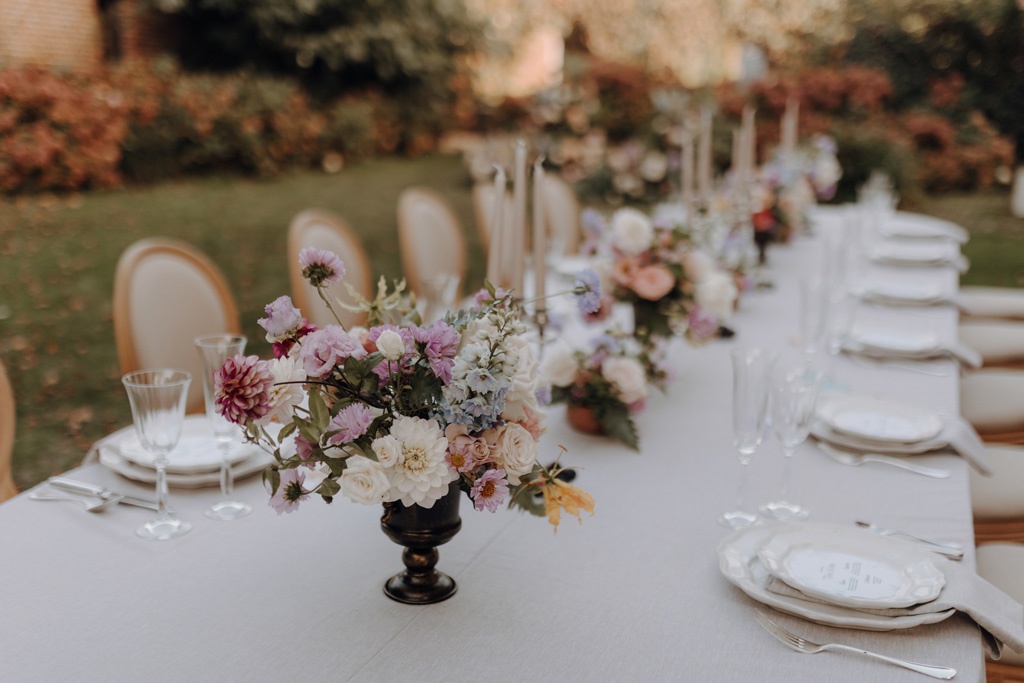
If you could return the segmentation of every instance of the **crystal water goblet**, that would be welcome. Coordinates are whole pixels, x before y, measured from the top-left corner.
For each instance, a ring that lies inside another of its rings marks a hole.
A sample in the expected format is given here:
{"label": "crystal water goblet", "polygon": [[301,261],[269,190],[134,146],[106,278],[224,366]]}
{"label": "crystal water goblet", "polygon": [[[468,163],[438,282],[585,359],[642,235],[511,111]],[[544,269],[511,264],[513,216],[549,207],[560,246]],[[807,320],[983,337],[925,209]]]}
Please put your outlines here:
{"label": "crystal water goblet", "polygon": [[215,437],[221,457],[220,474],[220,483],[222,500],[214,504],[203,513],[208,517],[227,521],[247,515],[252,511],[252,506],[244,502],[233,500],[234,478],[230,454],[232,445],[238,434],[238,428],[219,414],[216,410],[215,383],[214,376],[228,358],[243,353],[247,342],[245,335],[225,334],[203,336],[195,338],[194,343],[201,359],[203,370],[203,385],[207,418]]}
{"label": "crystal water goblet", "polygon": [[808,359],[812,359],[822,348],[826,332],[828,307],[828,286],[826,282],[817,278],[808,278],[800,281],[799,318],[801,345],[803,352]]}
{"label": "crystal water goblet", "polygon": [[126,374],[121,378],[128,395],[135,429],[141,445],[153,458],[156,471],[156,494],[158,510],[158,518],[144,524],[136,530],[137,535],[150,540],[166,540],[180,536],[190,531],[191,526],[188,522],[178,519],[168,505],[166,470],[169,455],[177,445],[181,433],[191,375],[185,371],[173,369],[147,369]]}
{"label": "crystal water goblet", "polygon": [[810,512],[804,507],[791,501],[792,466],[791,462],[795,452],[808,436],[823,381],[822,373],[803,364],[787,364],[778,366],[773,374],[770,392],[770,415],[772,430],[780,444],[784,458],[781,489],[779,498],[760,507],[760,511],[764,514],[779,520],[793,520],[806,518]]}
{"label": "crystal water goblet", "polygon": [[717,521],[724,526],[734,529],[743,528],[757,522],[757,515],[745,509],[746,470],[763,438],[767,413],[769,380],[776,359],[774,355],[758,348],[732,350],[731,355],[733,374],[732,416],[733,442],[738,454],[740,473],[737,489],[736,509],[721,514]]}

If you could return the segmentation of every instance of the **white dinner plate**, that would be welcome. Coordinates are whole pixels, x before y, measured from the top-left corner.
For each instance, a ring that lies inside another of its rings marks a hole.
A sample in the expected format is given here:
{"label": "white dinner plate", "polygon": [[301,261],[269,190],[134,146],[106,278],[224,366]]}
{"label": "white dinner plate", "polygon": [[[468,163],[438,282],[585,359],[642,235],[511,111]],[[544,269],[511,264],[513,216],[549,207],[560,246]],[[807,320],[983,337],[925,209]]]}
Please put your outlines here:
{"label": "white dinner plate", "polygon": [[939,341],[937,337],[929,333],[908,331],[895,332],[881,329],[873,330],[866,329],[853,332],[850,337],[853,342],[863,347],[868,351],[907,353],[907,354],[926,353],[938,350],[939,346]]}
{"label": "white dinner plate", "polygon": [[834,431],[823,420],[817,419],[812,422],[811,429],[811,435],[820,440],[843,449],[855,451],[869,451],[886,455],[905,456],[924,454],[950,447],[949,438],[945,436],[946,429],[934,438],[914,443],[894,443],[857,438]]}
{"label": "white dinner plate", "polygon": [[[194,474],[219,471],[221,463],[221,453],[208,421],[204,415],[190,415],[185,418],[179,443],[168,457],[167,473]],[[104,446],[116,450],[121,457],[133,464],[151,469],[155,468],[152,455],[143,448],[134,429],[129,429],[107,441]],[[232,464],[240,462],[251,455],[254,445],[243,443],[241,433],[229,449],[229,460]]]}
{"label": "white dinner plate", "polygon": [[948,245],[941,244],[882,244],[877,247],[872,255],[873,260],[880,262],[914,265],[940,265],[948,262],[954,257]]}
{"label": "white dinner plate", "polygon": [[882,283],[873,286],[867,290],[866,295],[871,298],[888,300],[900,302],[925,304],[935,302],[945,298],[945,293],[942,287],[932,284]]}
{"label": "white dinner plate", "polygon": [[832,525],[794,524],[790,530],[773,535],[758,548],[758,557],[771,574],[802,593],[834,604],[857,608],[900,608],[930,602],[938,597],[945,583],[945,578],[932,561],[930,554],[908,543],[878,535],[866,530]]}
{"label": "white dinner plate", "polygon": [[947,221],[927,216],[899,212],[884,223],[881,229],[882,236],[910,239],[935,240],[949,240],[959,243],[966,242],[969,236],[963,228]]}
{"label": "white dinner plate", "polygon": [[863,397],[842,397],[823,402],[818,408],[817,416],[833,430],[839,433],[863,439],[880,442],[906,444],[921,442],[935,438],[942,430],[943,422],[937,415],[921,408],[888,400]]}
{"label": "white dinner plate", "polygon": [[956,613],[955,609],[932,613],[891,617],[855,610],[848,607],[818,602],[773,593],[766,588],[773,578],[758,558],[756,550],[772,536],[788,528],[784,523],[749,527],[732,533],[720,543],[717,550],[720,563],[720,570],[727,579],[754,600],[785,613],[800,617],[819,624],[872,631],[886,631],[906,629],[942,621]]}
{"label": "white dinner plate", "polygon": [[[101,464],[129,479],[150,484],[155,484],[156,474],[154,469],[136,464],[121,456],[119,452],[104,446],[99,448],[99,460]],[[167,472],[167,482],[170,487],[181,488],[202,488],[219,486],[220,478],[219,471],[188,474]],[[260,449],[256,448],[248,450],[246,457],[232,466],[232,471],[236,479],[241,479],[262,471],[273,461],[273,457]]]}

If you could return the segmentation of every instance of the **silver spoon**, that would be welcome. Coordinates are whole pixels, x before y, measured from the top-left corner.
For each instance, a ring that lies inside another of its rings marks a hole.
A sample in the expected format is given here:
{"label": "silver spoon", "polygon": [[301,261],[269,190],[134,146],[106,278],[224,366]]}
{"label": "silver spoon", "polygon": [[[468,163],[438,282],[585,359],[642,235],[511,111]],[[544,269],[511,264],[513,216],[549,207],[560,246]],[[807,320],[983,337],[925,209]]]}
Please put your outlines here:
{"label": "silver spoon", "polygon": [[51,501],[63,501],[74,502],[82,504],[87,512],[100,512],[104,511],[120,502],[122,496],[118,494],[114,494],[103,496],[98,496],[96,502],[91,502],[85,499],[74,497],[56,495],[39,490],[32,492],[29,496],[32,500]]}
{"label": "silver spoon", "polygon": [[872,523],[860,520],[854,521],[858,527],[865,528],[880,535],[886,536],[893,535],[906,537],[922,543],[928,547],[928,549],[934,552],[945,555],[955,560],[962,559],[964,552],[961,546],[953,543],[933,538],[918,535],[908,532],[884,528]]}

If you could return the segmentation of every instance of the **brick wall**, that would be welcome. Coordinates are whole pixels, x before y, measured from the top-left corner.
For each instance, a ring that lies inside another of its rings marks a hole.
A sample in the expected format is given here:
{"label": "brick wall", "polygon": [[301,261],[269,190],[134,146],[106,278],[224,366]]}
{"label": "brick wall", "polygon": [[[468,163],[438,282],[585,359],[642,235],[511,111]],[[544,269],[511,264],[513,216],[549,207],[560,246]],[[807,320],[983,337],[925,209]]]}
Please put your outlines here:
{"label": "brick wall", "polygon": [[102,44],[99,12],[96,0],[0,0],[0,66],[29,63],[64,69],[82,70],[96,66],[102,60]]}

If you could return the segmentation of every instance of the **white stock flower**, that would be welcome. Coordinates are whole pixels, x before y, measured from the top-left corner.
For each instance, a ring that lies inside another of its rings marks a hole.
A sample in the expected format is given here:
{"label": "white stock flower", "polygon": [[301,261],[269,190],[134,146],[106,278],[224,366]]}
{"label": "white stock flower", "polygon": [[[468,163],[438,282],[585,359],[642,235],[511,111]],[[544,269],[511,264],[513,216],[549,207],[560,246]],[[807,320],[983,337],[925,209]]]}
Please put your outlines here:
{"label": "white stock flower", "polygon": [[638,254],[650,248],[654,235],[654,228],[649,218],[643,213],[635,209],[626,207],[616,211],[611,220],[611,235],[613,245],[624,253],[632,255]]}
{"label": "white stock flower", "polygon": [[377,347],[385,359],[389,361],[398,361],[406,352],[405,343],[401,335],[393,330],[383,330],[376,341]]}
{"label": "white stock flower", "polygon": [[623,403],[630,404],[634,403],[645,398],[647,394],[647,388],[645,372],[641,364],[633,358],[620,356],[613,356],[605,359],[601,366],[603,376],[618,389]]}
{"label": "white stock flower", "polygon": [[719,270],[711,273],[696,284],[695,299],[698,304],[721,320],[727,320],[732,314],[737,294],[737,289],[733,277]]}
{"label": "white stock flower", "polygon": [[380,464],[385,467],[392,467],[399,462],[401,455],[401,443],[393,436],[387,435],[377,438],[372,442],[371,447],[377,457]]}
{"label": "white stock flower", "polygon": [[274,383],[271,387],[269,395],[270,412],[257,422],[262,425],[274,422],[285,423],[290,422],[293,416],[295,406],[301,403],[305,396],[302,383],[307,377],[300,360],[296,357],[286,356],[271,361],[270,370]]}
{"label": "white stock flower", "polygon": [[384,469],[381,464],[363,456],[356,455],[348,458],[346,468],[340,478],[341,493],[354,502],[362,504],[368,504],[381,503],[389,491],[391,486],[390,482]]}
{"label": "white stock flower", "polygon": [[698,282],[702,280],[717,269],[714,259],[706,253],[699,250],[694,249],[686,252],[683,258],[683,263],[685,271],[689,279],[693,282]]}
{"label": "white stock flower", "polygon": [[389,472],[391,487],[385,500],[392,501],[400,500],[406,506],[417,504],[425,508],[431,508],[436,501],[448,492],[449,484],[457,475],[450,470],[445,459],[448,442],[436,421],[413,417],[401,416],[393,423],[390,435],[399,442],[401,449],[398,461]]}
{"label": "white stock flower", "polygon": [[537,444],[530,432],[517,423],[511,422],[506,424],[499,435],[497,445],[500,462],[506,473],[508,482],[513,485],[518,485],[522,476],[531,472],[536,461],[538,450]]}
{"label": "white stock flower", "polygon": [[578,368],[577,361],[572,350],[564,344],[556,344],[546,351],[540,365],[540,374],[554,386],[563,387],[569,386],[575,380]]}

